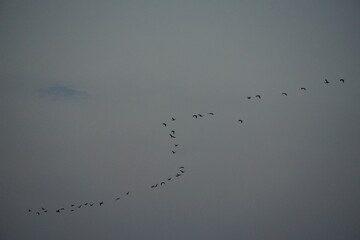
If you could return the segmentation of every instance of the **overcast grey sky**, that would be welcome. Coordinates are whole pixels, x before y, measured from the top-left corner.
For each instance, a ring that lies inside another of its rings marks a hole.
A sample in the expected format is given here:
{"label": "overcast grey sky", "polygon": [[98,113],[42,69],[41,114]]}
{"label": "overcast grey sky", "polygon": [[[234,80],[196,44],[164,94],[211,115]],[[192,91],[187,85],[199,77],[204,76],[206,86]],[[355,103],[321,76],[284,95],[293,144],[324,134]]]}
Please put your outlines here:
{"label": "overcast grey sky", "polygon": [[[360,81],[360,5],[358,1],[216,1],[212,0],[194,1],[22,1],[0,1],[0,112],[0,236],[1,240],[40,239],[235,239],[360,239]],[[70,204],[96,203],[70,212]],[[184,166],[186,172],[176,179],[180,166]],[[153,189],[149,187],[163,181],[167,184]],[[192,114],[205,114],[203,118],[193,119]],[[174,128],[176,139],[171,139],[169,134]],[[54,211],[62,207],[66,209],[59,214]],[[41,207],[49,210],[44,214]]]}

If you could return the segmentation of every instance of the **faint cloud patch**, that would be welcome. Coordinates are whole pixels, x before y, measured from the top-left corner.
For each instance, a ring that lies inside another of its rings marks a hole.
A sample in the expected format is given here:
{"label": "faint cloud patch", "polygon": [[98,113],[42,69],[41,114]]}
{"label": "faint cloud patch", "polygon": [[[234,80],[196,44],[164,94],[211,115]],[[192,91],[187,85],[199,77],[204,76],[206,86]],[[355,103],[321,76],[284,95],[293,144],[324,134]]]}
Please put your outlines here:
{"label": "faint cloud patch", "polygon": [[82,99],[87,97],[90,95],[86,92],[73,89],[63,86],[56,86],[54,87],[50,87],[46,89],[42,89],[38,90],[39,95],[42,97],[51,98],[49,99],[56,100],[75,99]]}

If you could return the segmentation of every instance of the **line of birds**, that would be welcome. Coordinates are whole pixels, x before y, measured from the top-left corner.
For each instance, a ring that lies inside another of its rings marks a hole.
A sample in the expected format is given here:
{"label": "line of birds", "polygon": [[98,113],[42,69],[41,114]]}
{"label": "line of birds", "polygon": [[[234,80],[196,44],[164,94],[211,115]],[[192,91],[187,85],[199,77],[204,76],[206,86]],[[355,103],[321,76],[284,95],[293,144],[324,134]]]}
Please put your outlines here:
{"label": "line of birds", "polygon": [[[185,173],[185,169],[182,165],[180,168],[179,166],[179,172],[181,173],[176,173],[175,178],[176,176],[176,178],[181,176],[181,175]],[[162,182],[154,184],[149,188],[156,188],[160,186],[165,185],[166,180],[163,180],[165,181],[160,181]],[[168,176],[167,181],[171,181],[172,179],[172,177],[169,177]]]}
{"label": "line of birds", "polygon": [[[60,213],[65,211],[68,210],[72,212],[83,207],[103,206],[102,205],[104,204],[104,200],[96,203],[92,202],[88,202],[78,205],[72,204],[71,203],[70,208],[66,208],[62,207],[55,210],[56,213]],[[40,210],[36,210],[28,209],[27,212],[29,213],[33,213],[37,215],[47,214],[49,210],[43,207],[42,206]],[[183,166],[179,167],[179,171],[175,176],[176,178],[181,176],[185,173],[185,169]],[[166,180],[165,180],[158,183],[154,184],[149,187],[153,189],[161,186],[166,184]],[[196,113],[198,114],[192,114],[192,118],[198,119],[199,118],[203,118],[205,114]],[[176,139],[176,132],[174,129],[170,131],[169,135],[171,139]],[[171,151],[173,155],[174,154],[176,153],[175,148],[180,145],[176,143],[174,143],[174,147],[176,147]],[[207,115],[213,116],[216,115],[212,112],[208,112]],[[165,127],[169,126],[168,125],[168,123],[164,122],[161,124]],[[281,95],[284,96],[288,96],[287,92],[282,92]],[[118,201],[122,198],[118,196],[113,200]],[[326,79],[324,81],[325,84],[329,84],[331,82]],[[259,95],[255,95],[255,98],[260,99],[262,97],[258,94]],[[299,89],[303,91],[307,90],[307,88],[303,87]],[[171,181],[173,178],[168,176],[167,181]],[[241,123],[245,122],[241,119],[236,120]],[[124,194],[127,196],[130,194],[130,190]],[[342,78],[339,81],[343,83],[346,81]],[[176,120],[176,118],[172,117],[171,120],[172,122]],[[247,99],[251,99],[252,97],[247,95]]]}

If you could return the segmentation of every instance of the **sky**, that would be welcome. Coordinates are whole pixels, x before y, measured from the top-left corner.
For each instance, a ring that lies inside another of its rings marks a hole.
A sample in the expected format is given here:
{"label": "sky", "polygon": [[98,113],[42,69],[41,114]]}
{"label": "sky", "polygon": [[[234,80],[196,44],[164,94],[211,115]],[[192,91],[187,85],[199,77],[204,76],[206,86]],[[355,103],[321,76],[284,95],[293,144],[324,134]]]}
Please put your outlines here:
{"label": "sky", "polygon": [[[31,1],[0,1],[0,132],[0,236],[1,240],[40,239],[174,239],[300,239],[360,239],[360,93],[360,5],[358,1],[283,1],[202,0],[182,1],[79,1]],[[175,138],[170,137],[171,130],[175,130]],[[182,165],[185,173],[179,172]]]}

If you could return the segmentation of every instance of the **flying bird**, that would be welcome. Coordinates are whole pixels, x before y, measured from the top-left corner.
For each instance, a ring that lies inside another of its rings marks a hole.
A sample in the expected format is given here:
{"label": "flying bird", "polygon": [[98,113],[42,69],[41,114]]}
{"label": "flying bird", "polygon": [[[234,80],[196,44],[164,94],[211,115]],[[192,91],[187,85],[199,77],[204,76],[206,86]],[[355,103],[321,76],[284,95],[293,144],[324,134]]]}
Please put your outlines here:
{"label": "flying bird", "polygon": [[162,123],[162,126],[163,124],[166,128],[167,124],[166,123]]}
{"label": "flying bird", "polygon": [[61,213],[60,212],[59,208],[58,210],[56,210],[57,213]]}
{"label": "flying bird", "polygon": [[83,204],[86,206],[89,204],[87,203]]}
{"label": "flying bird", "polygon": [[260,95],[256,95],[255,97],[260,99],[261,98]]}
{"label": "flying bird", "polygon": [[214,113],[210,112],[211,113],[207,113],[210,115],[214,115]]}
{"label": "flying bird", "polygon": [[169,181],[173,178],[167,178],[168,182]]}
{"label": "flying bird", "polygon": [[175,130],[170,131],[174,134],[175,134]]}
{"label": "flying bird", "polygon": [[174,154],[177,152],[173,151],[171,152]]}
{"label": "flying bird", "polygon": [[75,209],[71,209],[72,213],[74,210]]}
{"label": "flying bird", "polygon": [[241,119],[239,119],[238,122],[243,123],[243,120]]}
{"label": "flying bird", "polygon": [[326,79],[325,78],[325,83],[328,84],[330,82]]}
{"label": "flying bird", "polygon": [[283,92],[285,93],[280,94],[283,95],[288,96],[287,93]]}
{"label": "flying bird", "polygon": [[177,175],[176,173],[176,177],[178,177],[182,175],[178,173]]}
{"label": "flying bird", "polygon": [[95,204],[90,204],[90,206],[93,206]]}
{"label": "flying bird", "polygon": [[120,200],[120,197],[117,197],[116,200]]}
{"label": "flying bird", "polygon": [[28,209],[28,212],[31,212],[31,209]]}
{"label": "flying bird", "polygon": [[41,209],[43,210],[47,210],[46,209],[42,207]]}
{"label": "flying bird", "polygon": [[182,166],[178,168],[183,168],[184,170],[184,167]]}
{"label": "flying bird", "polygon": [[166,184],[164,183],[166,182],[161,182],[161,184],[160,185]]}
{"label": "flying bird", "polygon": [[126,195],[129,195],[130,192],[127,192]]}
{"label": "flying bird", "polygon": [[175,118],[172,117],[172,121],[175,121]]}
{"label": "flying bird", "polygon": [[303,87],[302,89],[301,87],[301,90],[305,90],[307,89]]}
{"label": "flying bird", "polygon": [[339,79],[341,80],[339,81],[344,83],[344,79]]}
{"label": "flying bird", "polygon": [[74,207],[76,205],[72,204],[71,203],[71,207]]}
{"label": "flying bird", "polygon": [[198,114],[199,117],[203,117],[203,115],[202,114]]}
{"label": "flying bird", "polygon": [[193,115],[193,118],[197,118],[198,116],[197,115]]}
{"label": "flying bird", "polygon": [[83,205],[79,205],[78,208],[81,208],[82,206]]}
{"label": "flying bird", "polygon": [[176,138],[174,135],[170,134],[169,134],[171,138]]}
{"label": "flying bird", "polygon": [[181,174],[182,173],[186,172],[184,170],[180,170]]}
{"label": "flying bird", "polygon": [[36,212],[37,215],[40,215],[40,212]]}
{"label": "flying bird", "polygon": [[251,99],[252,98],[248,96],[247,99]]}
{"label": "flying bird", "polygon": [[100,206],[103,205],[103,201],[99,203]]}
{"label": "flying bird", "polygon": [[179,144],[175,144],[175,147],[179,146],[177,145]]}

